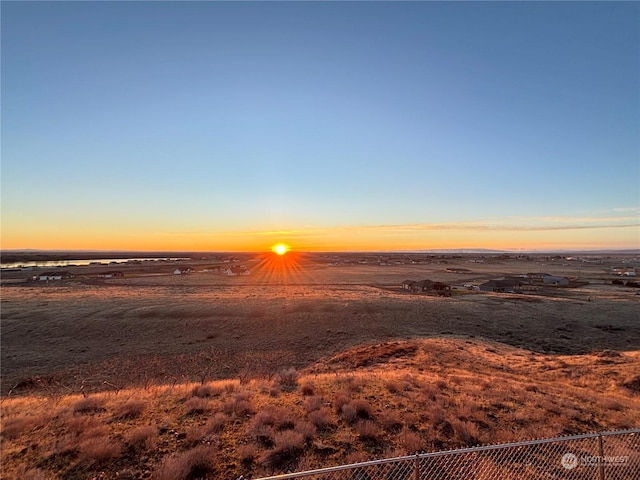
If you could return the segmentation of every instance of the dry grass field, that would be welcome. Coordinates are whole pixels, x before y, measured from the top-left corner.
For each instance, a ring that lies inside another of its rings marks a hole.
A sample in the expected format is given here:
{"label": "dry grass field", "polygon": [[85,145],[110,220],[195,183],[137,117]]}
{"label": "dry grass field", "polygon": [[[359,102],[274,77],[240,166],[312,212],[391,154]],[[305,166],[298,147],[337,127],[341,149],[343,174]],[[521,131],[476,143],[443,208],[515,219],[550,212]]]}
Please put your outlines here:
{"label": "dry grass field", "polygon": [[[194,274],[173,276],[173,266],[126,270],[125,278],[100,279],[96,267],[74,268],[75,280],[21,283],[18,273],[2,288],[2,478],[173,478],[236,478],[316,467],[404,453],[600,430],[640,426],[640,298],[635,289],[611,284],[610,266],[622,260],[589,263],[543,258],[531,260],[486,257],[478,264],[460,258],[423,264],[363,265],[327,265],[325,261],[297,259],[285,268],[265,258],[245,261],[252,275],[232,277],[203,271],[209,264],[193,262]],[[542,287],[526,294],[488,294],[462,288],[465,283],[479,284],[490,278],[542,271],[590,283],[577,288]],[[398,288],[404,279],[447,281],[454,287],[451,298],[408,293]],[[470,269],[463,274],[447,272],[453,265]]]}

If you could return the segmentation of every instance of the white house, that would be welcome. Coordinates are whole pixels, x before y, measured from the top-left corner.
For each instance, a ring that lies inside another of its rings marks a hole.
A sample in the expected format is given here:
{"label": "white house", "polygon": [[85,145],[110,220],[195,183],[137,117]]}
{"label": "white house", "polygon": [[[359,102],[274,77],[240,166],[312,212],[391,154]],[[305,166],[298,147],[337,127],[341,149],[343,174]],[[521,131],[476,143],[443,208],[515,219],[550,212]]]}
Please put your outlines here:
{"label": "white house", "polygon": [[174,272],[175,275],[186,274],[192,273],[194,271],[190,268],[177,268]]}
{"label": "white house", "polygon": [[250,274],[250,270],[249,270],[243,265],[239,266],[232,266],[222,271],[227,275],[230,276],[244,275],[248,275]]}
{"label": "white house", "polygon": [[41,281],[60,280],[72,278],[75,276],[67,271],[61,271],[59,272],[44,272],[37,275],[33,278]]}

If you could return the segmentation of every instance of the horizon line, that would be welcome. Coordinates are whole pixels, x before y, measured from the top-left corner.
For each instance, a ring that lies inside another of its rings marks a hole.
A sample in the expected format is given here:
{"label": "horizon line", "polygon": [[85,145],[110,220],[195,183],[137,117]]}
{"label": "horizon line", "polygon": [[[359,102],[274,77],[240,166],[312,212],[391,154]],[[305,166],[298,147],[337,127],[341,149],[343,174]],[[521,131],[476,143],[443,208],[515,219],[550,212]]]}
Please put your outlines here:
{"label": "horizon line", "polygon": [[[577,248],[562,247],[558,248],[526,249],[511,248],[497,249],[474,247],[463,247],[461,248],[408,249],[352,250],[301,250],[291,249],[296,253],[365,253],[369,254],[382,253],[485,253],[555,253],[578,252],[635,252],[640,253],[640,247],[633,247],[629,248],[621,247]],[[73,252],[82,253],[131,253],[154,254],[166,253],[195,254],[215,253],[234,254],[249,254],[264,253],[268,250],[173,250],[169,249],[163,250],[113,249],[59,249],[25,248],[13,248],[9,249],[0,249],[0,255],[4,253],[69,253]]]}

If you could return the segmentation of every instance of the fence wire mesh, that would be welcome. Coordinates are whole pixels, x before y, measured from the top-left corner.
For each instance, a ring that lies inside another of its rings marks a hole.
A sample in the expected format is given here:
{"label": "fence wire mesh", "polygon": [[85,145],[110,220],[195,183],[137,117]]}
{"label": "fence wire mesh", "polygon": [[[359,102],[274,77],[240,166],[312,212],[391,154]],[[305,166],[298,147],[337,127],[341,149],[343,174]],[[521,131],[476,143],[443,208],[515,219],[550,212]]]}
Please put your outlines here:
{"label": "fence wire mesh", "polygon": [[419,454],[415,455],[262,478],[258,480],[476,480],[537,480],[541,479],[586,480],[640,480],[640,429],[599,433],[557,438]]}

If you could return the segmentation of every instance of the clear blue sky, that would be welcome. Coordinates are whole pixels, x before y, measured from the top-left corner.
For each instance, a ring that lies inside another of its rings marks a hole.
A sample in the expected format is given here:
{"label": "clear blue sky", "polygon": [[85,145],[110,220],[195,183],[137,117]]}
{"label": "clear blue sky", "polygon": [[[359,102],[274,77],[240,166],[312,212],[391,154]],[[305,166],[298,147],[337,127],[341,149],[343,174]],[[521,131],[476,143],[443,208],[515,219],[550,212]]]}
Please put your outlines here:
{"label": "clear blue sky", "polygon": [[640,248],[640,4],[635,2],[444,2],[2,2],[2,248],[256,249],[279,239],[301,249],[400,249],[457,247],[514,248]]}

